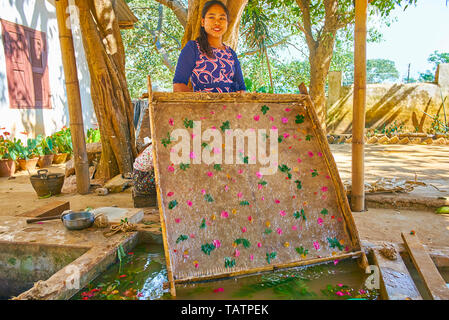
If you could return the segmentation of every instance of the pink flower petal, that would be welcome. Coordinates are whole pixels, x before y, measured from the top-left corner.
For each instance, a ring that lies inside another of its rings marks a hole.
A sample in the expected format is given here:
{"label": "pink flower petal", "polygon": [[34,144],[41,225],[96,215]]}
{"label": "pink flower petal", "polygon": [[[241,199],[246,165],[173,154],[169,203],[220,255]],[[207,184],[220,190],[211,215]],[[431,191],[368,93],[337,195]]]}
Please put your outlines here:
{"label": "pink flower petal", "polygon": [[288,122],[288,118],[282,118],[281,120],[283,124],[284,122],[284,124]]}
{"label": "pink flower petal", "polygon": [[318,220],[317,221],[320,226],[322,226],[323,222],[323,219],[322,218],[318,218]]}
{"label": "pink flower petal", "polygon": [[237,119],[241,119],[242,115],[240,114],[238,114],[237,117]]}
{"label": "pink flower petal", "polygon": [[259,121],[260,117],[261,116],[257,115],[255,117],[254,115],[254,120],[257,121]]}
{"label": "pink flower petal", "polygon": [[237,249],[235,249],[235,255],[234,253],[235,257],[239,257],[240,255],[240,251]]}
{"label": "pink flower petal", "polygon": [[275,231],[280,235],[283,233],[283,232],[281,228],[279,228]]}
{"label": "pink flower petal", "polygon": [[254,255],[252,253],[250,256],[250,260],[253,261],[254,257]]}
{"label": "pink flower petal", "polygon": [[195,159],[196,157],[195,153],[193,151],[191,152],[190,153],[190,157],[191,159]]}
{"label": "pink flower petal", "polygon": [[244,193],[240,192],[237,194],[238,198],[240,198],[244,195],[242,194]]}
{"label": "pink flower petal", "polygon": [[221,246],[221,242],[218,240],[213,240],[213,243],[216,248],[219,248]]}
{"label": "pink flower petal", "polygon": [[213,290],[214,293],[222,292],[225,290],[222,288],[218,288]]}
{"label": "pink flower petal", "polygon": [[257,247],[260,247],[258,248],[262,247],[262,243],[258,242],[257,245]]}
{"label": "pink flower petal", "polygon": [[328,187],[324,186],[321,188],[322,193],[323,192],[327,192],[328,191]]}
{"label": "pink flower petal", "polygon": [[298,163],[301,163],[302,161],[299,157],[297,160]]}
{"label": "pink flower petal", "polygon": [[313,157],[314,153],[313,155],[313,152],[309,151],[308,154],[309,157]]}
{"label": "pink flower petal", "polygon": [[270,121],[272,121],[273,123],[274,119],[271,115],[270,117]]}
{"label": "pink flower petal", "polygon": [[293,229],[294,231],[297,230],[297,226],[295,225],[293,225],[292,227],[292,231]]}
{"label": "pink flower petal", "polygon": [[187,202],[187,205],[191,207],[193,204],[189,199]]}
{"label": "pink flower petal", "polygon": [[180,223],[180,219],[178,218],[176,218],[175,221],[176,223]]}
{"label": "pink flower petal", "polygon": [[288,112],[292,110],[290,108],[286,108],[285,111]]}
{"label": "pink flower petal", "polygon": [[213,175],[213,173],[209,171],[208,173],[207,171],[207,175],[210,177],[214,176]]}
{"label": "pink flower petal", "polygon": [[174,195],[174,192],[170,191],[172,192],[168,192],[167,195],[169,197],[170,197]]}
{"label": "pink flower petal", "polygon": [[275,198],[275,203],[278,204],[280,203],[280,200],[276,199]]}
{"label": "pink flower petal", "polygon": [[248,230],[247,229],[246,227],[242,227],[241,229],[242,233],[244,233]]}
{"label": "pink flower petal", "polygon": [[314,243],[313,241],[314,248],[318,251],[320,249],[320,245],[316,240]]}
{"label": "pink flower petal", "polygon": [[174,121],[171,117],[169,120],[169,125],[173,126],[174,125]]}
{"label": "pink flower petal", "polygon": [[279,214],[282,216],[285,216],[286,214],[287,213],[283,210],[281,210]]}
{"label": "pink flower petal", "polygon": [[229,215],[227,211],[222,211],[221,214],[222,217],[227,218]]}

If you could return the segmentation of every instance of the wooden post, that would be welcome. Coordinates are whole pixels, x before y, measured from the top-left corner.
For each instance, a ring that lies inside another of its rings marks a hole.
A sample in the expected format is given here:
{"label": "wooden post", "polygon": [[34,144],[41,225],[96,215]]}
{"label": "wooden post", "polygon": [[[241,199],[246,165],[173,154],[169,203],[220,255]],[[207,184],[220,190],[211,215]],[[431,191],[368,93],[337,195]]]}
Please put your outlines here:
{"label": "wooden post", "polygon": [[66,88],[71,133],[74,155],[74,163],[76,176],[77,188],[78,193],[86,195],[89,191],[90,183],[88,166],[88,162],[84,132],[82,110],[76,62],[73,43],[72,35],[70,27],[70,14],[68,10],[68,0],[59,0],[55,1],[60,43],[61,49]]}
{"label": "wooden post", "polygon": [[364,139],[365,117],[366,93],[366,30],[367,8],[367,0],[355,0],[355,31],[354,54],[354,82],[353,105],[352,145],[352,180],[351,207],[352,211],[365,211],[364,176]]}

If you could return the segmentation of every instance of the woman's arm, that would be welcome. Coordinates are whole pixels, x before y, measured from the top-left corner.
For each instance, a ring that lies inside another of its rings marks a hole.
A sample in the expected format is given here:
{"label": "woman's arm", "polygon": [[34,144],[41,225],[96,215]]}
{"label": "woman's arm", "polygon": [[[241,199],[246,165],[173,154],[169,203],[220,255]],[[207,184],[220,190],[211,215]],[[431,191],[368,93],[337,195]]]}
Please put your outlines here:
{"label": "woman's arm", "polygon": [[240,63],[235,52],[233,51],[232,51],[235,62],[235,71],[234,78],[235,88],[236,92],[245,92],[246,90],[246,86],[244,82],[243,74],[241,68]]}
{"label": "woman's arm", "polygon": [[177,64],[173,81],[173,92],[188,92],[193,90],[188,87],[188,83],[196,62],[196,54],[193,41],[189,41],[181,51]]}
{"label": "woman's arm", "polygon": [[187,85],[183,83],[173,83],[173,92],[192,92],[192,89]]}

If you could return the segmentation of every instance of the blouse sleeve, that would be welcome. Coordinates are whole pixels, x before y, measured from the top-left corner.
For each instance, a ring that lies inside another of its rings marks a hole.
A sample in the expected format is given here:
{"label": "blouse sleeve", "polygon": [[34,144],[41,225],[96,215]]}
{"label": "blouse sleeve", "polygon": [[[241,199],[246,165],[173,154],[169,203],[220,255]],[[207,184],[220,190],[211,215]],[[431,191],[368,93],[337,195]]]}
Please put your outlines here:
{"label": "blouse sleeve", "polygon": [[189,41],[181,51],[177,64],[173,81],[173,83],[183,83],[187,85],[190,77],[195,65],[196,61],[196,51],[194,45],[194,41]]}
{"label": "blouse sleeve", "polygon": [[242,90],[246,91],[246,86],[244,81],[243,74],[241,68],[240,63],[238,59],[237,55],[232,49],[232,53],[234,57],[235,64],[235,70],[234,79],[235,87],[235,91],[239,91]]}

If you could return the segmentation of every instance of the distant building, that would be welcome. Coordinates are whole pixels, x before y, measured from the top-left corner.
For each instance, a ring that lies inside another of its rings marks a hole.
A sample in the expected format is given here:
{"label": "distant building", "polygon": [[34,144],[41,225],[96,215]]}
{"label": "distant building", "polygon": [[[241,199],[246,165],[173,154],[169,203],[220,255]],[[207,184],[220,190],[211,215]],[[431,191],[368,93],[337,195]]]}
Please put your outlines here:
{"label": "distant building", "polygon": [[[23,139],[27,137],[20,132],[27,132],[29,137],[34,137],[39,134],[49,135],[65,126],[69,126],[69,120],[64,76],[54,0],[16,0],[12,1],[0,1],[0,128],[4,128],[14,136]],[[96,119],[90,95],[90,78],[88,66],[83,46],[78,22],[76,18],[76,7],[72,6],[71,11],[72,19],[71,23],[78,73],[85,129],[95,127]],[[121,28],[130,28],[137,20],[123,0],[112,0]]]}

